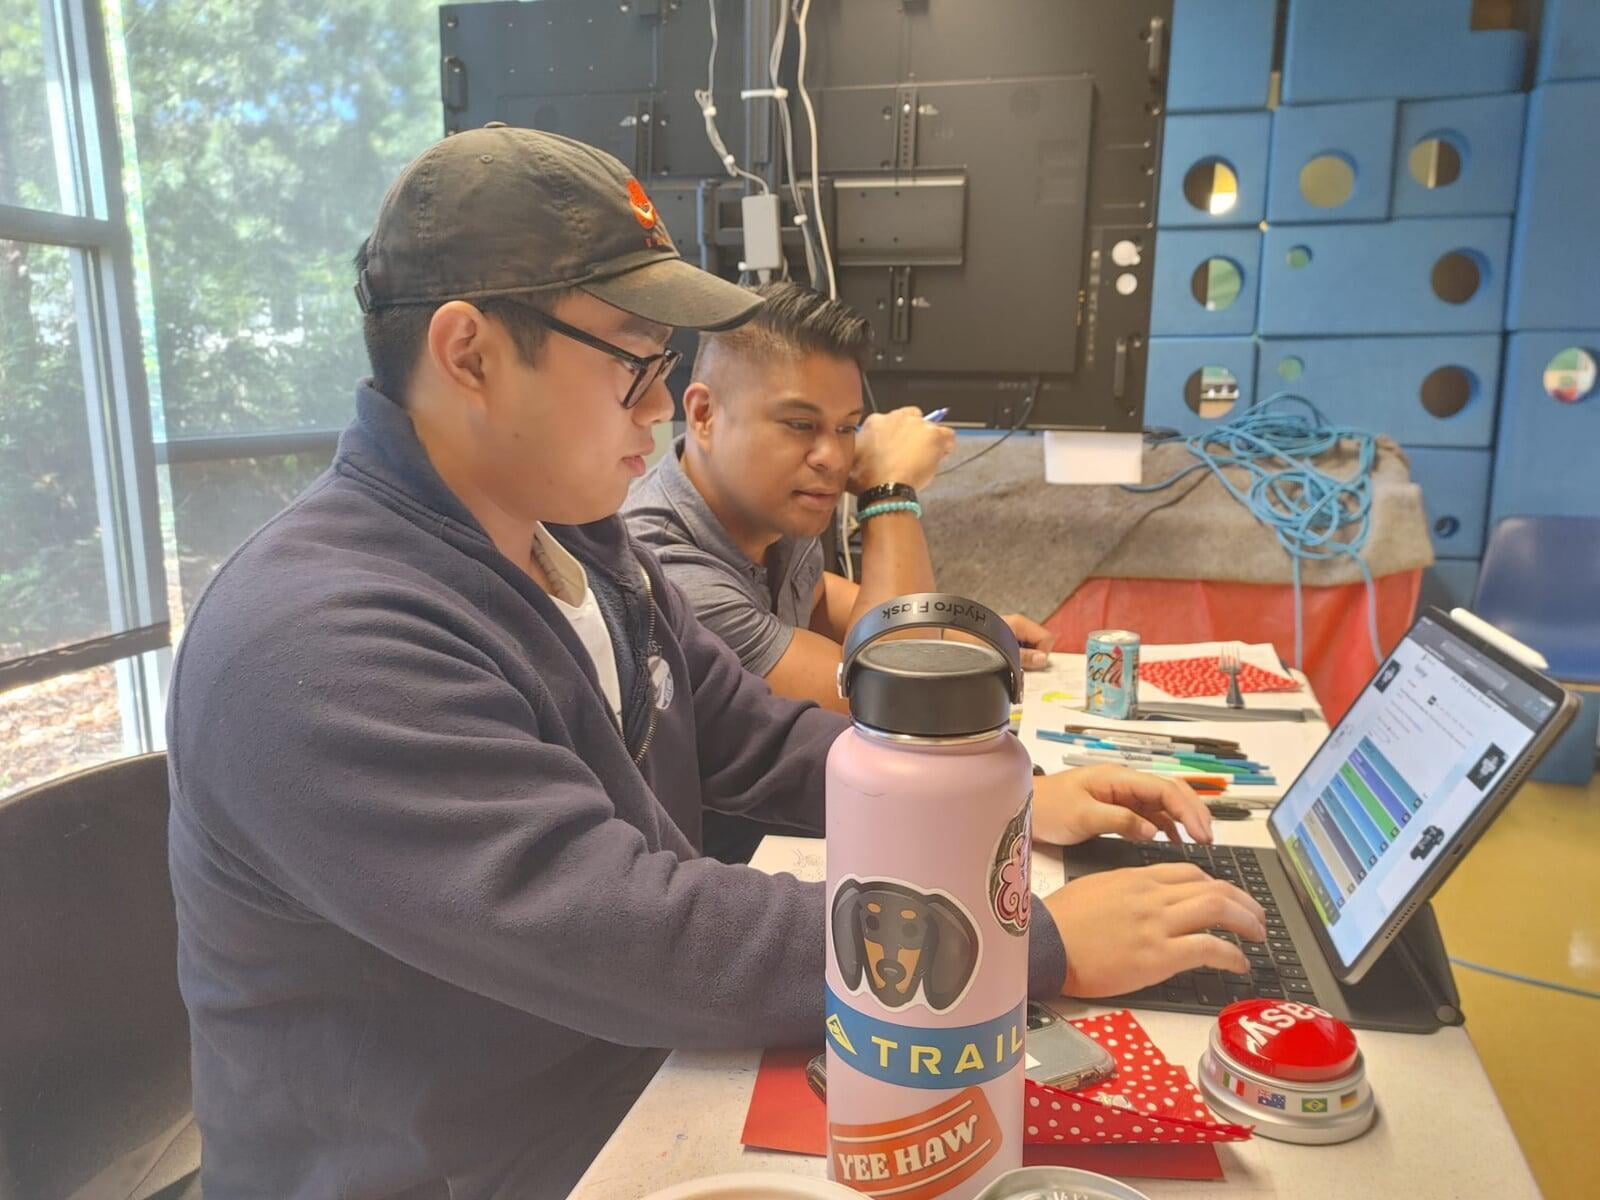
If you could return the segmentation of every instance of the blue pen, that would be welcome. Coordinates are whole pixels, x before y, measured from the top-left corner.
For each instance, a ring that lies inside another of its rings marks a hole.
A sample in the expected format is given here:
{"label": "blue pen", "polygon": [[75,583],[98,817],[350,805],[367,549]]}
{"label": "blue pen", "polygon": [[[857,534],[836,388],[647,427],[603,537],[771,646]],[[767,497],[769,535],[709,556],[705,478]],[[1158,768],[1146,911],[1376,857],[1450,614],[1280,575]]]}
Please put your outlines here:
{"label": "blue pen", "polygon": [[943,407],[924,415],[923,419],[928,422],[938,422],[942,421],[949,411],[947,407]]}

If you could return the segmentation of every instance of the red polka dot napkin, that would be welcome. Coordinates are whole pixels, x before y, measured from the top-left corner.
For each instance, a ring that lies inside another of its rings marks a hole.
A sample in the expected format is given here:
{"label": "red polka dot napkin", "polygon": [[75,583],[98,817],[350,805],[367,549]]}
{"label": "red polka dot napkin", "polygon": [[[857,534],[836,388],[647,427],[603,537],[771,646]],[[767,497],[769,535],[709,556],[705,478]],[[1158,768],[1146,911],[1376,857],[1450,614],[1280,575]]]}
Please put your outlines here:
{"label": "red polka dot napkin", "polygon": [[[1227,691],[1227,677],[1221,672],[1214,657],[1196,657],[1180,659],[1141,662],[1139,668],[1140,679],[1153,685],[1168,695],[1177,698],[1224,695]],[[1241,692],[1275,692],[1299,690],[1299,684],[1292,678],[1262,669],[1247,662],[1241,665],[1239,679]]]}
{"label": "red polka dot napkin", "polygon": [[[1026,1163],[1070,1165],[1120,1176],[1209,1179],[1223,1178],[1214,1143],[1249,1138],[1251,1128],[1215,1122],[1184,1070],[1169,1063],[1126,1010],[1073,1021],[1081,1031],[1105,1045],[1118,1064],[1116,1077],[1074,1093],[1026,1081]],[[806,1082],[805,1065],[817,1047],[768,1049],[764,1052],[741,1136],[744,1146],[820,1156],[827,1152],[825,1107]]]}
{"label": "red polka dot napkin", "polygon": [[1252,1136],[1252,1127],[1216,1121],[1183,1067],[1169,1063],[1128,1010],[1119,1010],[1071,1022],[1112,1054],[1118,1071],[1111,1079],[1071,1092],[1026,1080],[1025,1142],[1046,1144],[1123,1145],[1134,1143],[1197,1143],[1245,1140]]}

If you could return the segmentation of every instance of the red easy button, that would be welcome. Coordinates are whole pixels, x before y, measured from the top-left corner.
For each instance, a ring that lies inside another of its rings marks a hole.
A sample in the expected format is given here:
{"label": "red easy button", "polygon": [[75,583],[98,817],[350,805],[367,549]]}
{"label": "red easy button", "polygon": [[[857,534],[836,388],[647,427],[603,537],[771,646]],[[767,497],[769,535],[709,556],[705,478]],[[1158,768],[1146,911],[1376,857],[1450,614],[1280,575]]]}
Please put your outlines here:
{"label": "red easy button", "polygon": [[1249,1069],[1272,1078],[1313,1083],[1347,1076],[1356,1063],[1358,1052],[1355,1036],[1345,1024],[1319,1008],[1308,1004],[1253,998],[1224,1007],[1218,1018],[1218,1032],[1223,1053]]}

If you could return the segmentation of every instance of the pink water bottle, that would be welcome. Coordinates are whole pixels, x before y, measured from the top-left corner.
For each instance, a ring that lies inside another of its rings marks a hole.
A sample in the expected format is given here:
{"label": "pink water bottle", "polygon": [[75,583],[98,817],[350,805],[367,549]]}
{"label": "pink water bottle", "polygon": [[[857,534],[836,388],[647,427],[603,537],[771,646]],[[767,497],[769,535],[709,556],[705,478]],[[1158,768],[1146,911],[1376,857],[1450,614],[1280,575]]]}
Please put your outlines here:
{"label": "pink water bottle", "polygon": [[[855,1190],[895,1200],[966,1200],[1022,1160],[1028,946],[1031,767],[1029,756],[1008,728],[1011,708],[1022,696],[1019,644],[1000,618],[979,604],[954,596],[927,592],[884,603],[851,630],[838,676],[855,724],[835,741],[827,765],[827,889],[826,1038],[830,1176]],[[882,639],[888,634],[920,627],[960,629],[986,642]]]}

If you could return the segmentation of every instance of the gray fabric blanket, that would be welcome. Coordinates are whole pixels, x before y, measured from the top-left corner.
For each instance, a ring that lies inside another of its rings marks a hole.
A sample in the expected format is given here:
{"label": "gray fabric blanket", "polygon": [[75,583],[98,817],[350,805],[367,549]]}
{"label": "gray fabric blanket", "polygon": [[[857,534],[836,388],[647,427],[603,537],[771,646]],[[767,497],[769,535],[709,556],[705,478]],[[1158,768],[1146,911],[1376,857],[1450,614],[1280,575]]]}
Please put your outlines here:
{"label": "gray fabric blanket", "polygon": [[[1117,486],[1061,486],[1044,481],[1042,438],[1019,434],[968,465],[940,477],[926,492],[924,522],[942,590],[978,597],[1001,610],[1048,616],[1089,577],[1187,579],[1283,584],[1292,580],[1291,559],[1273,535],[1207,471],[1195,472],[1170,488],[1151,493],[1131,492]],[[1419,487],[1411,481],[1404,454],[1394,442],[1381,437],[1373,478],[1373,521],[1363,556],[1375,577],[1426,566],[1434,561]],[[1167,478],[1196,460],[1179,442],[1145,447],[1143,477],[1147,483]],[[1303,583],[1322,586],[1360,581],[1357,564],[1343,557],[1304,565]],[[1343,448],[1320,459],[1319,467],[1339,476],[1354,473],[1354,451]],[[982,447],[977,439],[964,439],[950,460],[957,464]]]}

